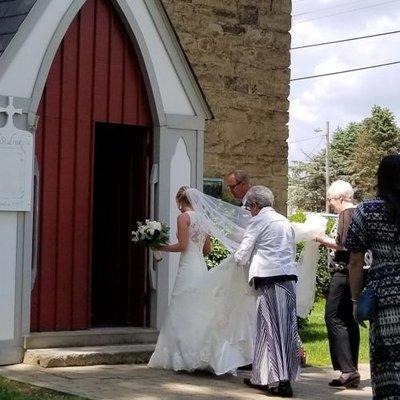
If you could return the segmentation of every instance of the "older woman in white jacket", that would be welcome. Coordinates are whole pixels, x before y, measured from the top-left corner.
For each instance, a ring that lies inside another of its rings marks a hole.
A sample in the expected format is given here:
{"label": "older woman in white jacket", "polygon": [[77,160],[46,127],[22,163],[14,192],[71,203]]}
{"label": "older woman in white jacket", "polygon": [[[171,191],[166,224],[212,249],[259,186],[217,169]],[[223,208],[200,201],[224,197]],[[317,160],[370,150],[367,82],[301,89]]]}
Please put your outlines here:
{"label": "older woman in white jacket", "polygon": [[272,192],[265,186],[252,186],[246,195],[245,207],[251,212],[252,216],[240,246],[235,255],[235,261],[241,265],[250,264],[249,275],[249,281],[258,291],[257,323],[253,367],[251,378],[243,381],[248,385],[282,397],[292,397],[293,393],[290,382],[300,378],[299,341],[296,314],[296,303],[295,286],[297,279],[297,269],[295,261],[295,242],[293,230],[288,220],[272,208],[274,198]]}

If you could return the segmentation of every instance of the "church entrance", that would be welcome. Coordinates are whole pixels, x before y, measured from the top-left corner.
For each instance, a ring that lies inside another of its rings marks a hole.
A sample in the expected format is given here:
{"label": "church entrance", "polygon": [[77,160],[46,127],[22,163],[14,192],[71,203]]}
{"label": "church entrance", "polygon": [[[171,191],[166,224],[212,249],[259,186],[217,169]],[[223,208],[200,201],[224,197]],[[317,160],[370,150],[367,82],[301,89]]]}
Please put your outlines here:
{"label": "church entrance", "polygon": [[146,326],[149,322],[149,294],[147,284],[147,252],[143,247],[132,245],[130,238],[130,233],[138,221],[143,220],[148,216],[148,180],[151,154],[150,129],[135,126],[111,124],[96,124],[95,141],[94,172],[92,268],[91,273],[91,326]]}

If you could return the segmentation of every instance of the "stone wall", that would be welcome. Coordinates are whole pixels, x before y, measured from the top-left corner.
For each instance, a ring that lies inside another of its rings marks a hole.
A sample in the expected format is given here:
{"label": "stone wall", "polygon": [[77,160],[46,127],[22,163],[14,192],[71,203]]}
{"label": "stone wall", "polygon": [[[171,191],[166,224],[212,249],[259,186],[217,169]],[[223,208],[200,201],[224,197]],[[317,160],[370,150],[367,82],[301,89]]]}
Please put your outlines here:
{"label": "stone wall", "polygon": [[205,177],[224,177],[228,171],[234,168],[246,169],[251,175],[253,182],[268,185],[276,195],[276,208],[282,212],[286,212],[287,188],[287,164],[288,110],[290,49],[290,24],[291,0],[162,0],[165,6],[185,51],[204,91],[215,118],[207,123],[205,137]]}

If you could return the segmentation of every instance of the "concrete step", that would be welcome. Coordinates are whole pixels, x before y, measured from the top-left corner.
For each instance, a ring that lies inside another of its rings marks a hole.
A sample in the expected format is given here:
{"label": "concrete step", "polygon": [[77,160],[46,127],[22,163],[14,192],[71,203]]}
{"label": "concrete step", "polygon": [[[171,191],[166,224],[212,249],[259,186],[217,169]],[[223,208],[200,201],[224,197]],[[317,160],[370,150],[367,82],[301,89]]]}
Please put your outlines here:
{"label": "concrete step", "polygon": [[30,349],[25,352],[24,361],[25,364],[38,365],[44,368],[58,367],[81,366],[108,364],[138,364],[147,363],[151,355],[155,348],[155,344],[135,344],[133,345],[94,346],[82,347],[56,348],[38,349]]}
{"label": "concrete step", "polygon": [[95,346],[112,345],[135,344],[152,344],[156,343],[158,335],[158,330],[147,328],[137,328],[130,327],[126,328],[103,328],[75,331],[42,332],[36,333],[31,333],[24,337],[24,349],[42,349],[66,347],[76,347]]}

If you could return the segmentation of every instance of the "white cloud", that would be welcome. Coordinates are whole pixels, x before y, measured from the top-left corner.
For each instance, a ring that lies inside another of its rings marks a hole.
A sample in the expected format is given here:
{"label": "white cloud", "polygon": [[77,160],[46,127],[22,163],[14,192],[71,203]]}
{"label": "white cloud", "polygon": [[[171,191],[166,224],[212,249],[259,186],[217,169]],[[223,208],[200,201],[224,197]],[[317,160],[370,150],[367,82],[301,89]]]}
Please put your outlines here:
{"label": "white cloud", "polygon": [[[290,98],[291,102],[289,129],[290,141],[296,141],[309,137],[315,127],[325,127],[325,122],[329,120],[333,129],[339,126],[343,127],[353,121],[360,121],[369,115],[374,104],[389,107],[400,120],[399,88],[400,84],[400,65],[385,67],[300,81],[292,82]],[[292,78],[350,69],[400,60],[400,34],[390,35],[330,45],[292,51]],[[382,6],[308,22],[298,24],[294,22],[292,32],[292,46],[323,42],[397,30],[400,23],[400,11],[398,3]],[[304,11],[341,4],[344,10],[351,8],[344,2],[325,0],[293,2],[294,13],[300,13]],[[324,146],[322,142],[318,148],[318,139],[290,144],[289,149],[289,160],[304,159],[304,154],[299,150],[310,151],[317,151]],[[371,0],[365,0],[365,5],[377,4]],[[340,11],[339,8],[331,11]]]}
{"label": "white cloud", "polygon": [[313,123],[317,121],[318,120],[314,109],[313,106],[310,106],[310,103],[300,101],[302,100],[300,99],[293,99],[295,100],[291,101],[290,107],[290,111],[291,119],[295,120],[309,123]]}

